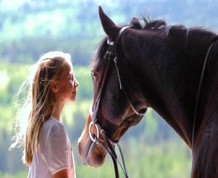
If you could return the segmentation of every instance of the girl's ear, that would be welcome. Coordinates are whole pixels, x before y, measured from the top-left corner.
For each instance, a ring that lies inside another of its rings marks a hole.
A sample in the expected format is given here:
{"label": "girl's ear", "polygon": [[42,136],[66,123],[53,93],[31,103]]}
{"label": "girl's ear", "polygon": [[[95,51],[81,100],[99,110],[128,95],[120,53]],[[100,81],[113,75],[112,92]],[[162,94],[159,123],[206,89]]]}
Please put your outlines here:
{"label": "girl's ear", "polygon": [[56,82],[52,82],[51,87],[52,92],[56,93],[57,92],[59,91],[59,87]]}

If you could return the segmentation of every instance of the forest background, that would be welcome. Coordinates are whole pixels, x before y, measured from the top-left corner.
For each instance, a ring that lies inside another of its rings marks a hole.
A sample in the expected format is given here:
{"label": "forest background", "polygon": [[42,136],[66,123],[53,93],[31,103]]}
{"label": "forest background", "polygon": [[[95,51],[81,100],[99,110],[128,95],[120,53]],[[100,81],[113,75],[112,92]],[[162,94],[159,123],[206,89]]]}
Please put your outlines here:
{"label": "forest background", "polygon": [[[77,140],[81,133],[84,126],[88,108],[91,103],[92,93],[92,85],[89,66],[96,47],[104,35],[98,16],[98,6],[101,5],[107,14],[118,24],[127,24],[131,21],[132,17],[148,17],[152,20],[157,19],[165,20],[169,25],[182,24],[188,27],[198,26],[207,28],[215,32],[218,32],[218,1],[212,0],[133,0],[106,0],[102,1],[98,0],[0,0],[0,113],[0,178],[23,178],[27,176],[28,168],[23,165],[21,161],[22,150],[18,149],[8,150],[10,145],[13,134],[13,129],[15,115],[16,101],[16,94],[21,83],[27,75],[30,65],[37,61],[40,56],[44,53],[51,50],[60,50],[71,53],[76,77],[80,84],[76,103],[67,105],[64,111],[63,117],[63,121],[66,125],[72,142],[75,156],[77,174],[78,178],[109,178],[114,177],[113,166],[110,158],[107,158],[105,165],[96,169],[84,166],[80,161],[77,146]],[[167,124],[150,108],[144,118],[138,125],[130,129],[121,140],[121,144],[123,148],[130,177],[135,178],[186,178],[190,176],[191,162],[191,153],[189,148],[185,144]]]}

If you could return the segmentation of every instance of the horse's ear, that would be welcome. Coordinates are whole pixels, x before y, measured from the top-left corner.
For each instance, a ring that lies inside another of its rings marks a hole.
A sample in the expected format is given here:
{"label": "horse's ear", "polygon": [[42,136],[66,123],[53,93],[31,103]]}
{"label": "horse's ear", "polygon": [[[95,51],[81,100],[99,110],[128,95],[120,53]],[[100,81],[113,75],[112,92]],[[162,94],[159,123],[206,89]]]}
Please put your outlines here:
{"label": "horse's ear", "polygon": [[119,26],[118,28],[113,21],[106,15],[100,5],[99,7],[99,15],[100,19],[103,29],[107,35],[110,39],[110,40],[114,41],[116,38],[118,34],[120,29],[119,30]]}

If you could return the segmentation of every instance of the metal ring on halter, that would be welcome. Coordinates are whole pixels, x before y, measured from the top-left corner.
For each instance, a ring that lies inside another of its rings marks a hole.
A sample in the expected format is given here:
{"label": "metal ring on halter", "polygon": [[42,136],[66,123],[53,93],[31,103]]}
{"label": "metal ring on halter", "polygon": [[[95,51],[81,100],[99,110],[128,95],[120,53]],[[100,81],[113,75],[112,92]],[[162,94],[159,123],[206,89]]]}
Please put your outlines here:
{"label": "metal ring on halter", "polygon": [[[99,130],[97,125],[92,121],[91,121],[89,125],[89,136],[92,141],[96,143],[98,142],[99,138]],[[94,125],[96,129],[96,135],[95,135],[91,133],[91,129],[92,125]]]}

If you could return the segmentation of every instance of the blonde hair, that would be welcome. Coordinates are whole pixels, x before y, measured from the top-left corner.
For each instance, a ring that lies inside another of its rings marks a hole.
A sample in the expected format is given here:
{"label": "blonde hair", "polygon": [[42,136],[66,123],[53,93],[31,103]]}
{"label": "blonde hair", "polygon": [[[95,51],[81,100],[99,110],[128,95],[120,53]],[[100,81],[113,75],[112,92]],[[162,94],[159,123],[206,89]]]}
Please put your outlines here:
{"label": "blonde hair", "polygon": [[14,142],[11,147],[20,146],[24,146],[23,162],[27,165],[31,165],[34,152],[37,151],[39,140],[39,136],[40,130],[44,122],[48,120],[53,113],[55,107],[55,103],[54,98],[51,91],[51,83],[59,81],[59,77],[63,71],[66,64],[72,65],[70,61],[71,57],[68,53],[64,53],[60,51],[53,51],[47,53],[43,55],[33,67],[29,76],[27,80],[22,84],[18,94],[24,97],[21,107],[19,109],[16,126],[16,134],[14,138]]}

